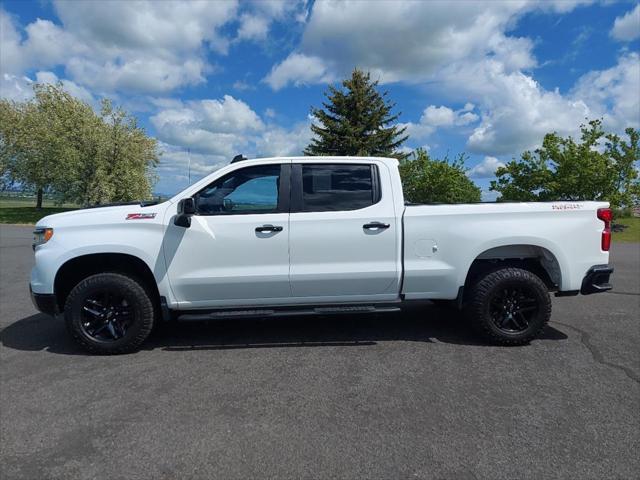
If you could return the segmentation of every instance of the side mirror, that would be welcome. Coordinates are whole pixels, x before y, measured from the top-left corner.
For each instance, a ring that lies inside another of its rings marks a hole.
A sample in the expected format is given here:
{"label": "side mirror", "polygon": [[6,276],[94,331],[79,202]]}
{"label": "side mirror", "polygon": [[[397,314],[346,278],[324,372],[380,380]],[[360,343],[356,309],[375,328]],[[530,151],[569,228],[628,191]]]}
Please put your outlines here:
{"label": "side mirror", "polygon": [[177,215],[174,220],[174,224],[181,227],[189,228],[191,224],[190,216],[196,213],[195,200],[189,196],[189,198],[185,198],[179,201],[177,207]]}

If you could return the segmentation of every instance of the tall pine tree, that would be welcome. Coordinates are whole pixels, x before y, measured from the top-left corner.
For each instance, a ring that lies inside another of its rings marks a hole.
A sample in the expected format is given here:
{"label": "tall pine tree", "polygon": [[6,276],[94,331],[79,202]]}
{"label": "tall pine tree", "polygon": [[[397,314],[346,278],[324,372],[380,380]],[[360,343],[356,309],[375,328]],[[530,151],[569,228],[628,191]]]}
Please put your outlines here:
{"label": "tall pine tree", "polygon": [[370,74],[355,68],[350,78],[342,82],[343,90],[329,85],[329,92],[325,94],[328,101],[323,103],[324,109],[312,108],[312,113],[318,121],[310,127],[315,136],[304,151],[305,155],[315,156],[320,155],[353,156],[393,156],[399,158],[406,157],[396,150],[408,138],[404,133],[406,128],[393,125],[400,115],[390,113],[395,104],[386,99],[388,92],[379,93],[376,88],[379,82],[370,80]]}

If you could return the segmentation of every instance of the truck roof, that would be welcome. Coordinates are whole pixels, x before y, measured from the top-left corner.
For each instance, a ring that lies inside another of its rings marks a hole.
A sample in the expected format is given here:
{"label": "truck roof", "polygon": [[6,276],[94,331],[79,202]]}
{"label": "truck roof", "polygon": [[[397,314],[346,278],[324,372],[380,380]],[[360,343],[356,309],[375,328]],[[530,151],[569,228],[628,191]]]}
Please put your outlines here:
{"label": "truck roof", "polygon": [[268,157],[245,159],[241,160],[243,163],[248,162],[257,162],[293,161],[302,163],[333,162],[363,162],[380,161],[394,165],[398,164],[397,158],[387,157],[361,156],[289,156],[287,157]]}

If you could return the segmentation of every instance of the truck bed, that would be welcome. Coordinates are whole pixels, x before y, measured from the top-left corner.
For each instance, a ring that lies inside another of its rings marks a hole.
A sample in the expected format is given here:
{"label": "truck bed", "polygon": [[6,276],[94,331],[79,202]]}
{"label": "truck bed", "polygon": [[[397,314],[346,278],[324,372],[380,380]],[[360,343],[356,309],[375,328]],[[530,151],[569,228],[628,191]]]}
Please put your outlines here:
{"label": "truck bed", "polygon": [[404,268],[403,293],[406,298],[455,298],[459,289],[464,283],[471,264],[477,259],[497,259],[516,256],[520,258],[539,257],[548,268],[560,291],[579,290],[584,275],[591,266],[608,262],[608,253],[601,250],[600,245],[604,223],[597,218],[596,210],[609,206],[604,202],[571,202],[501,203],[497,202],[451,205],[406,205],[403,217],[404,241]]}

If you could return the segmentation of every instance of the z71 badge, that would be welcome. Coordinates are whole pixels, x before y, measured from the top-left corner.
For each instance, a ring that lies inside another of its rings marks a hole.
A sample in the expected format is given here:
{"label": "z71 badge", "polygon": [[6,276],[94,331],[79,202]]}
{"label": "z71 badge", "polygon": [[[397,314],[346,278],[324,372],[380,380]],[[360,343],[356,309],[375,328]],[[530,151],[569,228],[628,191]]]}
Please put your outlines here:
{"label": "z71 badge", "polygon": [[126,215],[126,220],[136,220],[151,219],[155,218],[156,214],[157,213],[131,213]]}

